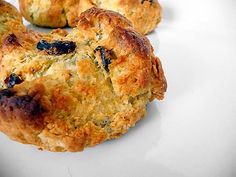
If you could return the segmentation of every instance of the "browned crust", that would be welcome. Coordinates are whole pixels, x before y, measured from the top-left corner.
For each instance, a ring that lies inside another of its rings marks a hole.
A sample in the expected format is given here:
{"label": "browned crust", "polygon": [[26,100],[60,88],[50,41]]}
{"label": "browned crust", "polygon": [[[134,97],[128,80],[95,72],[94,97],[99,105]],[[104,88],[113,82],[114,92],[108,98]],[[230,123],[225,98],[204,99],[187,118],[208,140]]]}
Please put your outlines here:
{"label": "browned crust", "polygon": [[64,27],[67,25],[74,27],[78,24],[78,18],[82,12],[92,7],[96,7],[115,11],[120,13],[130,20],[134,26],[137,31],[143,34],[146,34],[153,30],[161,20],[161,9],[160,5],[157,0],[148,1],[136,0],[128,0],[130,1],[122,0],[113,0],[115,1],[100,0],[99,2],[95,0],[86,0],[80,1],[72,0],[55,0],[45,1],[19,0],[20,8],[21,12],[26,19],[32,23],[41,26],[51,27],[55,28],[60,27]]}
{"label": "browned crust", "polygon": [[102,21],[103,23],[108,25],[112,27],[115,27],[119,25],[123,27],[132,27],[132,25],[130,21],[123,16],[113,11],[101,9],[99,8],[93,7],[89,9],[82,13],[81,14],[78,19],[79,26],[84,27],[92,27],[99,24],[95,24],[98,22]]}
{"label": "browned crust", "polygon": [[1,46],[3,36],[10,32],[17,31],[25,31],[25,28],[22,23],[22,18],[20,14],[15,7],[8,3],[2,0],[0,0],[0,16],[2,17],[0,20],[0,44]]}
{"label": "browned crust", "polygon": [[9,3],[5,1],[1,0],[0,1],[0,15],[5,15],[9,14],[12,16],[10,17],[19,20],[17,21],[22,21],[21,15],[20,14],[14,6],[13,6]]}
{"label": "browned crust", "polygon": [[[25,124],[33,126],[33,128],[38,129],[42,129],[43,125],[43,119],[42,115],[45,111],[36,95],[35,96],[25,95],[16,95],[15,91],[10,89],[5,89],[0,91],[0,111],[1,117],[5,119],[7,121],[19,121],[24,123]],[[17,119],[18,120],[13,120],[13,118]],[[17,115],[17,117],[14,116]]]}
{"label": "browned crust", "polygon": [[[132,28],[126,29],[122,26],[122,27],[118,25],[115,30],[114,29],[111,35],[118,41],[119,41],[119,45],[123,47],[124,51],[126,49],[130,50],[129,52],[133,54],[137,55],[143,60],[148,59],[151,57],[153,50],[149,42],[146,37],[144,37],[133,30]],[[124,39],[125,40],[120,40],[120,39]]]}

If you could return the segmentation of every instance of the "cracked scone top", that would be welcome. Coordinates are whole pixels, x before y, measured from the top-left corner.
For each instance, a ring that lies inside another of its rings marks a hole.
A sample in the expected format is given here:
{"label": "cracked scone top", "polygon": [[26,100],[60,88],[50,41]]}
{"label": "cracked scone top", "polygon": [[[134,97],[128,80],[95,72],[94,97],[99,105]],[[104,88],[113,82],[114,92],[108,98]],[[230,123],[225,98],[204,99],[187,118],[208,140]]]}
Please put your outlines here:
{"label": "cracked scone top", "polygon": [[[81,151],[86,147],[94,146],[106,140],[119,137],[124,133],[145,115],[147,103],[155,98],[163,99],[166,88],[166,83],[160,60],[154,56],[152,47],[147,38],[142,36],[135,32],[129,21],[117,13],[96,8],[92,8],[83,13],[78,20],[78,26],[69,34],[62,30],[54,30],[49,35],[26,30],[22,24],[19,31],[12,31],[6,30],[1,38],[0,59],[0,82],[1,86],[0,97],[0,130],[14,140],[28,144],[32,144],[44,150],[57,151]],[[18,24],[20,19],[11,20],[11,25]]]}
{"label": "cracked scone top", "polygon": [[41,26],[50,27],[64,27],[67,25],[74,27],[76,26],[79,19],[79,15],[84,11],[92,7],[96,7],[111,10],[118,12],[124,16],[131,21],[137,31],[143,34],[146,34],[154,29],[161,20],[161,8],[157,0],[56,0],[19,0],[21,12],[26,19],[30,22],[37,25]]}

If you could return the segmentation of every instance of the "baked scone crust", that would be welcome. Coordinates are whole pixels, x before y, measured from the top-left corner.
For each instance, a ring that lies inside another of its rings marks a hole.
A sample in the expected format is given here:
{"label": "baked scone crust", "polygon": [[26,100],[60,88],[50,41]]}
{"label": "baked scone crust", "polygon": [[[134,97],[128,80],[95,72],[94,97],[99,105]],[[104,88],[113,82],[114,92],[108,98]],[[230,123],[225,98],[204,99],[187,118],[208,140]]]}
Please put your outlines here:
{"label": "baked scone crust", "polygon": [[[106,140],[119,137],[133,127],[137,121],[144,117],[147,103],[155,98],[163,99],[166,88],[166,82],[160,60],[154,56],[152,47],[147,38],[134,31],[130,22],[118,13],[97,8],[92,8],[82,13],[79,18],[77,27],[73,29],[71,33],[59,29],[47,34],[39,33],[25,29],[22,23],[20,31],[9,31],[1,38],[0,59],[0,82],[1,86],[0,97],[0,130],[12,139],[27,144],[32,144],[43,150],[56,151],[81,151],[86,147],[94,146]],[[58,53],[54,50],[50,51],[36,49],[37,44],[43,40],[48,42],[63,41],[72,41],[76,43],[75,50],[64,54]],[[13,76],[20,78],[9,84]],[[20,23],[17,17],[14,23]],[[103,64],[109,57],[109,62]]]}
{"label": "baked scone crust", "polygon": [[96,7],[111,10],[118,12],[123,15],[132,22],[135,29],[142,34],[146,34],[153,30],[161,20],[161,9],[160,5],[157,0],[94,0],[39,0],[35,1],[33,0],[19,0],[21,12],[26,19],[33,24],[46,27],[53,27],[51,28],[60,27],[64,27],[68,25],[72,27],[76,26],[78,22],[80,14],[86,10],[92,7]]}
{"label": "baked scone crust", "polygon": [[9,32],[7,31],[20,31],[25,30],[25,28],[22,24],[22,18],[20,14],[15,7],[8,3],[2,0],[0,0],[0,45],[1,43],[1,38]]}

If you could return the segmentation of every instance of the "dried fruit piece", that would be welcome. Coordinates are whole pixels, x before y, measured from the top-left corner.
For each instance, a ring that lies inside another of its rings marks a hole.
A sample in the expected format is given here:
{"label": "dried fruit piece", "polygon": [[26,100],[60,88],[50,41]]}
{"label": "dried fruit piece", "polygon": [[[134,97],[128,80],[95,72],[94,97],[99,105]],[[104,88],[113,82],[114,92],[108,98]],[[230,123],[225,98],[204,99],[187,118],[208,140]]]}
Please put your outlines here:
{"label": "dried fruit piece", "polygon": [[17,75],[13,73],[14,74],[12,74],[7,78],[5,79],[5,83],[6,83],[8,88],[10,88],[14,87],[14,85],[22,83],[24,81],[20,78],[21,77]]}
{"label": "dried fruit piece", "polygon": [[45,50],[48,54],[53,55],[57,55],[66,54],[70,53],[74,51],[76,47],[76,43],[72,41],[55,41],[51,43],[50,43],[45,40],[42,40],[38,42],[37,47],[38,50],[43,50],[41,51]]}
{"label": "dried fruit piece", "polygon": [[113,51],[111,50],[109,50],[102,46],[98,46],[95,50],[95,54],[98,50],[100,52],[100,56],[101,56],[103,66],[106,71],[109,72],[109,64],[111,64],[111,59],[117,58],[116,57]]}

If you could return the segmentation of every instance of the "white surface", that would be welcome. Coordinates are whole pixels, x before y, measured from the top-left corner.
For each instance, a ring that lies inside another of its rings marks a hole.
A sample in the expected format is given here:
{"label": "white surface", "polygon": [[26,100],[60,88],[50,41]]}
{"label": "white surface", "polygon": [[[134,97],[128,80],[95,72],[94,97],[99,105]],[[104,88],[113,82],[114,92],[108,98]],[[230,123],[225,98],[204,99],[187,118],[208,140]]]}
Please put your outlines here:
{"label": "white surface", "polygon": [[94,148],[87,149],[81,153],[57,153],[43,152],[29,146],[10,141],[6,136],[0,134],[0,177],[129,177],[236,177],[236,171],[236,85],[236,0],[230,0],[174,0],[160,0],[163,7],[164,17],[160,26],[155,32],[148,36],[154,46],[156,54],[161,58],[168,82],[168,90],[165,101],[151,103],[148,107],[148,113],[146,119],[142,121],[126,135],[120,139],[107,142]]}

